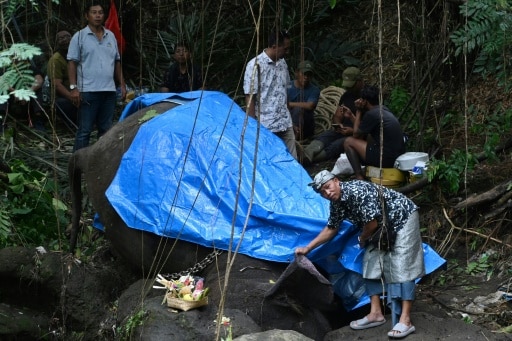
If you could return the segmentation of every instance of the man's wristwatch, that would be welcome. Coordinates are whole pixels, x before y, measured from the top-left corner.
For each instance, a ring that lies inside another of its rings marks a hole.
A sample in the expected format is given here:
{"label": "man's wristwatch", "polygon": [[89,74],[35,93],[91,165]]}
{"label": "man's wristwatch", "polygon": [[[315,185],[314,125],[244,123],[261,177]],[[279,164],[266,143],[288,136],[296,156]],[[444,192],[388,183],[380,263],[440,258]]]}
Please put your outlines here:
{"label": "man's wristwatch", "polygon": [[77,89],[77,85],[75,84],[71,84],[69,87],[70,91],[71,90]]}

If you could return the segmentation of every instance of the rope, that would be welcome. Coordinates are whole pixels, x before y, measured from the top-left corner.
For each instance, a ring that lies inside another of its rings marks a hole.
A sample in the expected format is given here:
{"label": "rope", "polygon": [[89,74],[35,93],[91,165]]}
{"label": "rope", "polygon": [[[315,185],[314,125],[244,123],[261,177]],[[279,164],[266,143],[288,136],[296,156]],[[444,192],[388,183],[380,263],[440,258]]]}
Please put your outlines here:
{"label": "rope", "polygon": [[316,136],[327,130],[331,129],[332,117],[336,111],[339,104],[339,101],[345,90],[339,87],[333,86],[329,86],[321,91],[318,103],[314,112],[315,125],[315,129],[314,134]]}

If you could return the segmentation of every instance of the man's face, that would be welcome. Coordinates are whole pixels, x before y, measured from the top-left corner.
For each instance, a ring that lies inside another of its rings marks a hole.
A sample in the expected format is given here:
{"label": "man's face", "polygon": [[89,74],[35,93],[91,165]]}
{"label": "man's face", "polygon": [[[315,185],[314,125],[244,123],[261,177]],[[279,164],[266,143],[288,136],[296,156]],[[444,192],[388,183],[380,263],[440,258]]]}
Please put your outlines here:
{"label": "man's face", "polygon": [[320,192],[321,196],[328,200],[333,201],[339,200],[339,199],[341,195],[341,191],[339,183],[339,180],[335,179],[332,179],[327,182],[321,187]]}
{"label": "man's face", "polygon": [[313,77],[313,73],[310,71],[306,72],[298,71],[297,74],[297,80],[299,84],[299,87],[303,88],[307,87],[310,83],[310,82]]}
{"label": "man's face", "polygon": [[276,57],[277,59],[281,59],[288,55],[290,50],[291,42],[289,38],[285,38],[284,41],[284,42],[281,46],[277,45],[276,48]]}
{"label": "man's face", "polygon": [[60,31],[62,32],[58,32],[56,36],[56,40],[58,48],[63,49],[67,48],[69,45],[71,39],[71,35],[69,32],[65,31]]}
{"label": "man's face", "polygon": [[89,25],[95,26],[99,26],[103,24],[104,18],[105,15],[102,7],[100,6],[92,6],[87,13],[86,18],[88,22]]}
{"label": "man's face", "polygon": [[190,59],[190,53],[187,47],[181,46],[177,46],[174,53],[174,58],[178,63],[182,64],[186,62]]}

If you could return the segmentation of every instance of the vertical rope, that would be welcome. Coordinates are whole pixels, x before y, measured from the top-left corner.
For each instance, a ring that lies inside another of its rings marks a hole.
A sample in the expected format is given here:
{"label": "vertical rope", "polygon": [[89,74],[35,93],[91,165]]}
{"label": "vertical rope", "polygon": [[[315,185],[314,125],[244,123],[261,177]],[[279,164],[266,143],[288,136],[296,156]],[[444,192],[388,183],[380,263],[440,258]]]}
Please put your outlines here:
{"label": "vertical rope", "polygon": [[400,45],[400,39],[401,23],[400,6],[400,0],[397,0],[397,8],[398,24],[397,41],[397,45]]}
{"label": "vertical rope", "polygon": [[[382,0],[378,0],[378,74],[379,94],[380,116],[380,149],[379,168],[382,169],[383,149],[383,96],[382,86],[383,82],[383,76],[382,47],[383,43],[382,39],[383,35],[382,30]],[[382,173],[380,179],[380,184],[382,187]]]}
{"label": "vertical rope", "polygon": [[[142,2],[139,2],[139,23],[140,21],[139,30],[139,46],[143,47],[142,46],[143,39],[142,24]],[[143,73],[142,75],[143,65],[143,58],[139,58],[139,89],[142,89],[142,79]],[[159,10],[159,5],[158,7],[157,14]],[[125,83],[127,83],[126,80],[125,78]],[[155,63],[156,65],[156,61],[155,59]]]}
{"label": "vertical rope", "polygon": [[[383,193],[383,187],[382,183],[383,179],[382,165],[383,153],[383,93],[382,89],[383,77],[382,44],[383,46],[382,35],[383,26],[382,23],[382,0],[378,0],[377,10],[378,42],[378,73],[380,116],[380,146],[379,167],[380,173],[379,180],[378,193],[381,206],[382,218],[382,223],[384,227],[382,231],[386,229],[388,223],[385,208],[385,203]],[[380,256],[379,261],[379,265],[382,272],[384,267],[383,260]],[[382,277],[381,282],[383,292],[385,292],[385,282]],[[388,236],[388,234],[383,235],[383,231],[379,237],[379,240]]]}
{"label": "vertical rope", "polygon": [[[304,36],[304,1],[306,0],[301,0],[300,5],[300,33],[299,63],[305,60],[304,52],[305,45]],[[300,108],[299,111],[299,127],[298,131],[299,131],[297,140],[300,141],[303,139],[303,129],[304,113],[304,109]],[[304,101],[304,91],[300,92],[299,101],[302,102]],[[302,162],[302,155],[299,156],[299,161]],[[294,80],[297,74],[297,69],[295,69],[295,73]]]}
{"label": "vertical rope", "polygon": [[[463,54],[464,58],[464,123],[465,145],[465,153],[466,157],[465,161],[464,170],[463,180],[464,186],[464,192],[467,200],[468,193],[467,188],[468,158],[469,154],[468,137],[468,93],[469,89],[468,84],[468,63],[467,61],[468,43],[467,39],[464,45],[464,50]],[[466,11],[465,20],[465,26],[466,34],[467,36],[468,24],[468,6],[467,1],[464,6]],[[468,210],[465,210],[465,222],[469,221],[468,220]],[[466,247],[466,252],[470,251]],[[469,259],[469,254],[467,254],[467,259]],[[465,226],[462,227],[465,228]]]}

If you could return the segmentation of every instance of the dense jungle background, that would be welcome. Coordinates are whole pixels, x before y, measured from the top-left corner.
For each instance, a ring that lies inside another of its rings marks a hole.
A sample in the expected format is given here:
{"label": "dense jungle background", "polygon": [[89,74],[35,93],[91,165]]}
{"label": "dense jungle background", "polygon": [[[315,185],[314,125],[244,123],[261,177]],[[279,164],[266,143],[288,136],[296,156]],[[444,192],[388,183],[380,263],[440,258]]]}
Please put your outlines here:
{"label": "dense jungle background", "polygon": [[[512,167],[511,48],[512,0],[410,0],[406,1],[322,0],[281,0],[251,1],[233,0],[151,1],[115,0],[119,21],[126,44],[122,62],[125,79],[135,93],[158,90],[164,70],[169,66],[175,42],[184,38],[192,44],[194,60],[203,67],[206,89],[222,91],[244,106],[242,84],[245,63],[264,49],[268,31],[276,26],[289,31],[292,37],[292,49],[286,59],[291,72],[303,58],[315,62],[315,83],[321,88],[341,84],[342,69],[352,65],[360,67],[366,83],[378,85],[383,91],[385,104],[396,114],[409,138],[408,151],[428,152],[430,159],[427,175],[406,192],[422,209],[422,237],[448,261],[447,268],[425,279],[421,298],[469,324],[477,324],[495,333],[512,333],[512,232]],[[27,128],[25,117],[15,117],[2,113],[0,188],[0,248],[44,246],[48,251],[65,254],[69,250],[66,231],[70,221],[69,211],[70,201],[66,168],[73,144],[73,132],[56,118],[51,99],[46,107],[49,129],[44,133]],[[46,61],[53,52],[56,32],[64,29],[73,33],[84,27],[84,6],[88,1],[52,0],[0,0],[2,31],[2,67],[6,66],[11,55],[8,49],[15,43],[26,43],[40,48],[43,53],[34,59],[44,70]],[[83,262],[96,262],[108,243],[91,227],[94,209],[85,203],[84,230],[76,257]],[[467,307],[478,297],[492,295],[503,293],[499,300],[474,310]],[[335,160],[307,168],[311,175],[324,168],[331,169]],[[4,288],[0,293],[0,301],[9,302]],[[1,95],[7,94],[5,84],[0,84]],[[55,328],[64,321],[51,321]],[[121,112],[124,104],[119,104],[117,110]]]}

